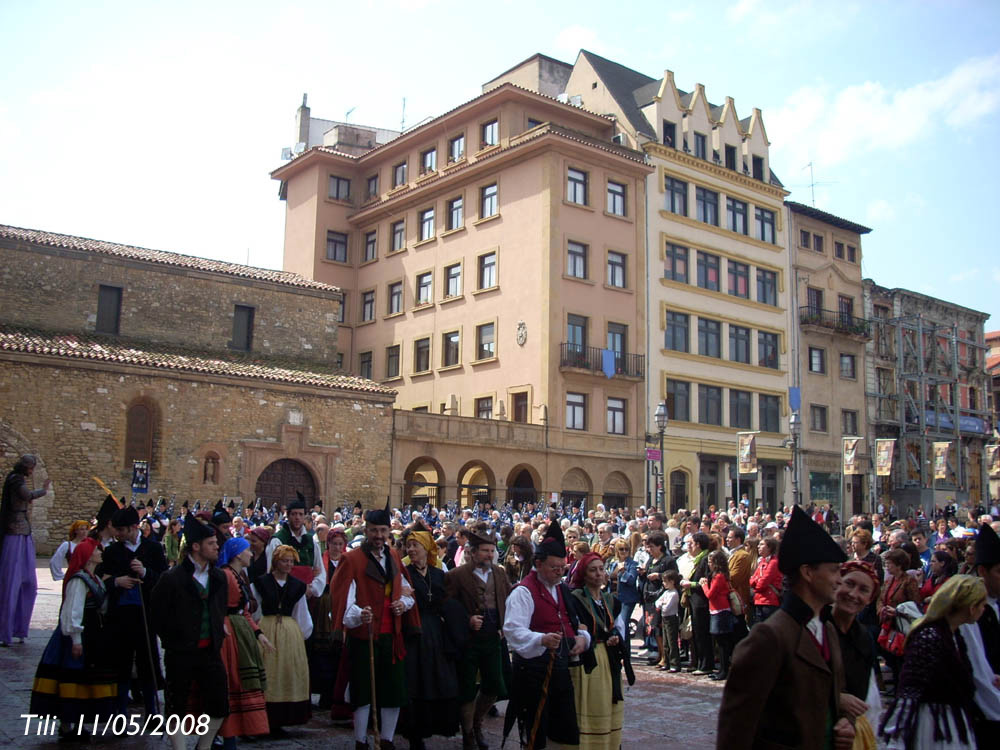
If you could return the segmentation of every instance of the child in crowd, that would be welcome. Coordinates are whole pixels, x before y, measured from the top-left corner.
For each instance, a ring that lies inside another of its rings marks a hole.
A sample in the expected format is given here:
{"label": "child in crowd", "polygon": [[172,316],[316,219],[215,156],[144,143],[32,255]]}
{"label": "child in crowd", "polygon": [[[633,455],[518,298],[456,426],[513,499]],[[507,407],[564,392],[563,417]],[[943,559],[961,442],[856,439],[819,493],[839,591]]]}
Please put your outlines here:
{"label": "child in crowd", "polygon": [[663,592],[656,601],[655,605],[660,612],[663,631],[663,651],[658,667],[660,671],[668,671],[675,673],[680,672],[680,660],[678,640],[679,634],[679,594],[678,590],[680,575],[677,570],[669,570],[663,574]]}

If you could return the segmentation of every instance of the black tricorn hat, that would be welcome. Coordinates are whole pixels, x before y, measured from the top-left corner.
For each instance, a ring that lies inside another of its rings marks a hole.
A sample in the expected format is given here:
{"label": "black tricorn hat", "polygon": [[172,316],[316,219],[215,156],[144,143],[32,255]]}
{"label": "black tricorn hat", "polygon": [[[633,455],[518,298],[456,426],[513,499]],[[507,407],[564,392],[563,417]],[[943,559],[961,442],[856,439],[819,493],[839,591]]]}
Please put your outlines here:
{"label": "black tricorn hat", "polygon": [[382,526],[389,526],[391,522],[391,509],[388,496],[384,509],[375,509],[368,511],[365,515],[365,520],[367,524]]}
{"label": "black tricorn hat", "polygon": [[975,541],[976,566],[983,565],[989,567],[994,565],[1000,562],[1000,538],[989,524],[983,524],[980,528]]}
{"label": "black tricorn hat", "polygon": [[139,524],[139,517],[135,507],[130,505],[126,507],[115,510],[111,518],[111,525],[115,527],[127,527]]}
{"label": "black tricorn hat", "polygon": [[201,521],[190,513],[185,516],[183,531],[184,537],[188,545],[202,541],[207,538],[215,535],[215,530]]}
{"label": "black tricorn hat", "polygon": [[232,517],[223,506],[222,501],[219,499],[213,510],[212,519],[212,523],[218,525],[230,523],[232,522]]}
{"label": "black tricorn hat", "polygon": [[544,539],[536,547],[536,552],[544,555],[565,558],[567,555],[565,540],[558,517],[554,514],[550,515],[548,528]]}
{"label": "black tricorn hat", "polygon": [[816,523],[798,506],[794,506],[790,519],[785,528],[778,555],[778,566],[780,571],[786,575],[795,571],[803,564],[836,563],[846,562],[848,556],[826,531]]}
{"label": "black tricorn hat", "polygon": [[96,525],[99,530],[104,528],[111,520],[115,513],[120,507],[117,501],[111,494],[108,494],[99,509],[96,515]]}

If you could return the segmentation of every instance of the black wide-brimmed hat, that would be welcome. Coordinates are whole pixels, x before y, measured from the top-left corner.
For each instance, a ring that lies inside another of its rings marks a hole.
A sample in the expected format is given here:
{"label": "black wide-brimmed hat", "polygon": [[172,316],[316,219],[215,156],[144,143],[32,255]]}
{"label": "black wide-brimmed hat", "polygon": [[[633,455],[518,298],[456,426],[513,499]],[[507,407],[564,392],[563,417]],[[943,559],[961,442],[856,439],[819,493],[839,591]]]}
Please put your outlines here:
{"label": "black wide-brimmed hat", "polygon": [[795,506],[791,514],[791,519],[787,524],[781,542],[778,555],[778,566],[780,571],[786,575],[795,571],[803,564],[836,563],[846,562],[848,556],[826,531],[811,519],[799,506]]}
{"label": "black wide-brimmed hat", "polygon": [[466,528],[466,533],[470,546],[477,547],[482,544],[490,544],[495,546],[497,542],[496,532],[487,529],[479,530],[474,530]]}
{"label": "black wide-brimmed hat", "polygon": [[222,501],[219,499],[213,510],[212,519],[212,523],[219,525],[227,524],[232,522],[232,518],[231,516],[224,507]]}
{"label": "black wide-brimmed hat", "polygon": [[536,552],[544,555],[565,558],[567,555],[565,540],[558,517],[554,514],[550,516],[548,528],[545,537],[536,547]]}
{"label": "black wide-brimmed hat", "polygon": [[984,523],[980,528],[977,536],[975,540],[975,552],[976,556],[975,561],[976,566],[983,565],[989,567],[994,565],[1000,562],[1000,538],[990,525]]}

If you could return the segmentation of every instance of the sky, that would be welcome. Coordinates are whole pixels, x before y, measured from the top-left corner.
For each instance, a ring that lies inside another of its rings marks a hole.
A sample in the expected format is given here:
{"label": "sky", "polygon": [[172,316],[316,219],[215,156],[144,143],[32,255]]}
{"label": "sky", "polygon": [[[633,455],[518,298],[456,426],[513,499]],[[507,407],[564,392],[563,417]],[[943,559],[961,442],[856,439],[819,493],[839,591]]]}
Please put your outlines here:
{"label": "sky", "polygon": [[1000,213],[1000,143],[995,125],[1000,109],[1000,4],[993,0],[849,1],[701,0],[694,2],[550,2],[411,0],[366,3],[215,1],[156,3],[140,0],[89,3],[6,0],[0,4],[0,223],[280,269],[285,209],[269,173],[282,164],[281,148],[295,144],[294,112],[307,92],[313,116],[356,123],[398,129],[404,112],[409,126],[479,95],[482,83],[538,51],[571,64],[582,47],[658,79],[669,68],[684,91],[701,82],[714,104],[732,95],[740,118],[760,107],[769,139],[772,168],[798,201],[821,209],[873,228],[863,240],[863,274],[884,286],[909,288],[992,314],[986,330],[1000,329],[1000,250],[992,226]]}

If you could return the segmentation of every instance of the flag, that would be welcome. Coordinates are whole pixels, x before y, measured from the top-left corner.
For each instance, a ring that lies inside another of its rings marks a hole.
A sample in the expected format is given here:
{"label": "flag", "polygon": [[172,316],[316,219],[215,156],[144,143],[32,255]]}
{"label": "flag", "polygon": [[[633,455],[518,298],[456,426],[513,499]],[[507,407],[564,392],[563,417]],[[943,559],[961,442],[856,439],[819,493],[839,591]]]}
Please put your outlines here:
{"label": "flag", "polygon": [[740,474],[751,474],[757,472],[756,437],[754,434],[738,434],[738,449],[739,465],[738,470]]}
{"label": "flag", "polygon": [[988,475],[992,478],[1000,478],[1000,444],[986,445],[987,461],[987,467]]}
{"label": "flag", "polygon": [[608,378],[612,378],[616,373],[616,360],[617,356],[615,350],[606,349],[602,349],[602,371],[606,376]]}
{"label": "flag", "polygon": [[945,442],[933,442],[934,468],[934,479],[946,479],[948,468],[948,454],[950,449],[951,441]]}
{"label": "flag", "polygon": [[857,456],[858,446],[863,438],[843,438],[842,443],[842,457],[843,473],[846,475],[856,475],[861,473],[858,463]]}
{"label": "flag", "polygon": [[890,476],[892,471],[893,463],[895,439],[876,439],[876,472],[877,476]]}

